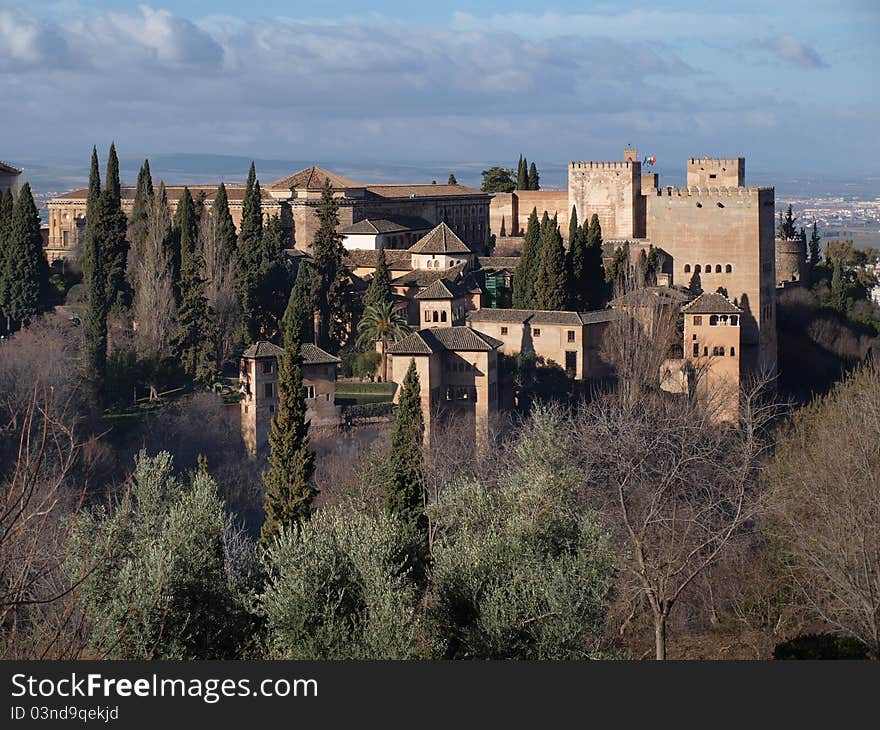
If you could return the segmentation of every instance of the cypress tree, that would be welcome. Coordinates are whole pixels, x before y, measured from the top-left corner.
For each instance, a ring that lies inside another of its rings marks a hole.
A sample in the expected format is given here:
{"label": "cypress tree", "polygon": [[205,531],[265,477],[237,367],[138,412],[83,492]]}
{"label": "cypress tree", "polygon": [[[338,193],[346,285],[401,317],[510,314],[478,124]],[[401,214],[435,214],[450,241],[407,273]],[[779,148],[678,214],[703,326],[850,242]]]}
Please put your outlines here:
{"label": "cypress tree", "polygon": [[528,173],[528,186],[530,190],[536,191],[540,189],[539,180],[539,175],[536,166],[533,161],[530,165]]}
{"label": "cypress tree", "polygon": [[107,171],[104,189],[101,194],[103,198],[99,207],[99,223],[100,231],[98,244],[102,249],[103,263],[106,279],[106,289],[105,296],[108,308],[129,306],[130,298],[126,280],[126,265],[128,253],[127,228],[127,219],[121,208],[119,166],[115,144],[111,144],[107,164]]}
{"label": "cypress tree", "polygon": [[567,285],[566,262],[565,250],[562,237],[556,224],[556,217],[545,227],[541,255],[541,259],[535,286],[536,305],[538,309],[549,310],[561,310],[565,308],[568,289]]}
{"label": "cypress tree", "polygon": [[385,500],[386,513],[399,519],[423,536],[423,548],[421,556],[413,556],[417,575],[421,572],[427,557],[427,519],[425,511],[424,469],[422,447],[424,435],[424,424],[421,406],[420,383],[414,360],[411,361],[405,377],[396,411],[388,462],[389,470]]}
{"label": "cypress tree", "polygon": [[5,269],[6,313],[10,325],[14,322],[24,326],[45,309],[48,290],[48,267],[43,251],[39,215],[28,182],[21,189],[15,203],[9,228]]}
{"label": "cypress tree", "polygon": [[137,273],[137,266],[143,254],[147,232],[147,220],[154,193],[149,161],[145,160],[140,169],[137,184],[132,210],[128,220],[127,236],[129,243],[129,250],[126,265],[127,278],[132,291],[136,285]]}
{"label": "cypress tree", "polygon": [[225,184],[221,183],[212,204],[212,212],[218,228],[218,237],[221,243],[221,250],[225,259],[233,257],[237,247],[235,226],[229,209],[228,196]]}
{"label": "cypress tree", "polygon": [[319,316],[318,344],[323,348],[336,352],[345,334],[346,319],[350,308],[348,299],[347,272],[344,266],[342,236],[337,232],[338,222],[338,205],[333,196],[329,180],[325,180],[321,201],[316,210],[319,226],[313,241],[313,255],[315,263],[316,287],[315,295]]}
{"label": "cypress tree", "polygon": [[260,187],[256,177],[254,162],[252,162],[247,181],[242,207],[242,218],[237,243],[237,288],[240,299],[246,336],[250,340],[256,339],[259,333],[259,288],[262,266],[262,244],[263,224]]}
{"label": "cypress tree", "polygon": [[830,303],[831,307],[844,316],[847,311],[847,299],[846,286],[843,275],[843,270],[842,265],[839,259],[835,259],[832,277],[830,295]]}
{"label": "cypress tree", "polygon": [[189,189],[185,187],[175,215],[177,226],[181,260],[179,288],[180,298],[176,316],[177,328],[174,345],[184,372],[197,380],[206,381],[212,372],[210,335],[213,317],[205,295],[205,282],[201,275],[204,264],[196,241],[197,226],[194,202]]}
{"label": "cypress tree", "polygon": [[541,245],[541,236],[536,207],[529,216],[521,257],[514,274],[514,289],[512,298],[513,308],[529,309],[534,307],[534,295],[535,280],[540,263]]}
{"label": "cypress tree", "polygon": [[96,152],[93,147],[93,152],[86,211],[86,222],[82,261],[83,279],[86,296],[84,359],[85,377],[91,384],[98,404],[103,403],[106,375],[107,339],[107,323],[108,305],[106,297],[106,271],[102,241],[102,215],[104,206],[110,199],[101,193]]}
{"label": "cypress tree", "polygon": [[814,221],[809,241],[809,261],[811,267],[816,267],[820,260],[820,238],[817,227],[817,223]]}
{"label": "cypress tree", "polygon": [[660,269],[660,260],[658,250],[651,244],[646,258],[645,269],[646,283],[651,286],[657,285],[657,276]]}
{"label": "cypress tree", "polygon": [[615,249],[614,253],[608,274],[608,285],[613,295],[615,286],[622,283],[629,272],[630,266],[629,242]]}
{"label": "cypress tree", "polygon": [[11,245],[10,235],[12,219],[14,208],[14,201],[11,189],[7,188],[0,199],[0,318],[5,327],[9,328],[9,298],[10,294],[9,285],[11,274],[9,268],[11,264],[9,252]]}
{"label": "cypress tree", "polygon": [[261,541],[266,547],[283,528],[295,528],[310,517],[314,499],[318,491],[312,482],[315,456],[309,449],[309,431],[302,382],[301,334],[303,321],[307,312],[305,303],[308,278],[305,267],[301,266],[282,321],[284,326],[283,341],[284,353],[278,359],[278,404],[269,435],[270,453],[270,467],[262,475],[266,488],[264,509],[266,516],[261,531]]}
{"label": "cypress tree", "polygon": [[789,240],[795,238],[796,234],[796,228],[795,223],[798,219],[793,215],[791,203],[789,204],[784,215],[780,212],[779,219],[779,223],[777,229],[777,237],[783,239]]}
{"label": "cypress tree", "polygon": [[506,237],[506,228],[505,219],[503,215],[502,218],[499,234],[500,237]]}
{"label": "cypress tree", "polygon": [[390,273],[387,264],[384,249],[380,249],[378,254],[376,268],[375,272],[364,299],[364,303],[365,307],[374,306],[378,304],[392,302],[392,290],[390,280]]}
{"label": "cypress tree", "polygon": [[578,236],[579,230],[579,224],[576,206],[573,205],[571,211],[569,223],[569,230],[568,234],[569,248],[571,249],[573,243]]}
{"label": "cypress tree", "polygon": [[570,309],[577,311],[585,310],[589,304],[587,294],[590,283],[588,272],[587,229],[578,225],[576,210],[573,206],[570,220],[568,262],[568,305]]}
{"label": "cypress tree", "polygon": [[585,288],[585,302],[586,308],[592,310],[601,308],[606,303],[606,275],[603,263],[602,240],[601,226],[597,214],[593,214],[587,227],[586,220],[582,227],[582,234],[586,243],[585,248],[586,264],[584,276]]}
{"label": "cypress tree", "polygon": [[451,173],[448,178],[447,183],[447,185],[458,185],[457,180],[454,174]]}
{"label": "cypress tree", "polygon": [[520,154],[517,165],[517,190],[526,190],[528,184],[527,175],[527,171],[524,165],[524,157]]}

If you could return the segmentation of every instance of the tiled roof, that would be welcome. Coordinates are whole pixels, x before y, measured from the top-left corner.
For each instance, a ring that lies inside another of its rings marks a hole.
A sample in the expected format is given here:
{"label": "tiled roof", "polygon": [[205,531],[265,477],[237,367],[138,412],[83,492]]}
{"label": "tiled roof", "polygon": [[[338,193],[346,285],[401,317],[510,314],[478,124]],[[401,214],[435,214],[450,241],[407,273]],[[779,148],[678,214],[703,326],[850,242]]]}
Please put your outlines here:
{"label": "tiled roof", "polygon": [[307,365],[328,364],[341,363],[340,358],[334,356],[311,343],[303,343],[300,348],[300,352],[303,360],[303,364]]}
{"label": "tiled roof", "polygon": [[342,229],[339,233],[348,234],[375,234],[425,230],[432,228],[432,224],[425,219],[413,216],[389,216],[384,218],[373,219],[369,218],[359,221]]}
{"label": "tiled roof", "polygon": [[[166,186],[166,192],[169,202],[177,201],[182,197],[184,188],[187,187],[194,198],[201,192],[205,193],[206,201],[212,201],[216,195],[219,185],[193,185],[191,186]],[[226,185],[227,196],[230,203],[242,202],[245,194],[245,185]],[[57,196],[52,200],[86,200],[88,195],[88,188],[81,188]],[[123,201],[133,201],[136,193],[136,187],[120,187],[120,196]],[[264,206],[275,202],[270,198],[264,197],[262,201]]]}
{"label": "tiled roof", "polygon": [[22,173],[22,170],[6,162],[0,161],[0,172],[17,175]]}
{"label": "tiled roof", "polygon": [[404,185],[371,185],[365,186],[368,192],[374,195],[387,198],[397,198],[463,196],[471,196],[475,195],[484,196],[488,201],[489,195],[479,190],[458,185],[423,184],[413,185],[402,184]]}
{"label": "tiled roof", "polygon": [[[378,250],[362,249],[352,249],[346,251],[346,265],[350,268],[376,268],[378,257]],[[390,270],[411,270],[411,254],[408,250],[385,249],[386,264]]]}
{"label": "tiled roof", "polygon": [[445,222],[442,222],[408,249],[411,253],[420,254],[471,254],[471,250],[455,233]]}
{"label": "tiled roof", "polygon": [[417,331],[399,342],[395,343],[389,350],[392,355],[423,354],[430,354],[444,350],[463,351],[490,351],[502,346],[503,342],[465,326],[454,326],[445,328],[430,328]]}
{"label": "tiled roof", "polygon": [[682,312],[689,314],[739,314],[742,312],[741,308],[730,302],[728,298],[719,293],[703,293],[694,300],[682,308]]}
{"label": "tiled roof", "polygon": [[478,257],[477,261],[480,267],[486,269],[506,269],[511,271],[515,269],[521,261],[521,257],[509,256],[490,256],[488,257]]}
{"label": "tiled roof", "polygon": [[329,180],[331,185],[334,189],[355,188],[364,188],[363,184],[338,175],[318,166],[311,166],[268,184],[267,188],[275,190],[296,189],[320,190],[324,184],[325,180]]}
{"label": "tiled roof", "polygon": [[[330,364],[342,362],[341,360],[311,343],[303,343],[300,350],[304,365]],[[251,359],[276,358],[284,353],[284,349],[268,341],[257,341],[250,346],[242,353],[243,357]]]}
{"label": "tiled roof", "polygon": [[452,299],[463,296],[466,292],[459,286],[455,283],[445,278],[439,278],[427,287],[416,294],[415,299],[425,300]]}
{"label": "tiled roof", "polygon": [[472,311],[467,314],[468,321],[473,323],[488,322],[529,323],[533,325],[548,325],[573,326],[586,325],[609,321],[618,315],[611,310],[600,310],[584,312],[487,308]]}
{"label": "tiled roof", "polygon": [[446,269],[415,269],[405,273],[391,280],[392,286],[413,286],[426,287],[441,278],[445,278],[455,281],[462,273],[466,264],[463,263]]}
{"label": "tiled roof", "polygon": [[257,341],[244,350],[242,356],[246,358],[255,359],[272,357],[276,357],[284,352],[284,349],[268,341]]}

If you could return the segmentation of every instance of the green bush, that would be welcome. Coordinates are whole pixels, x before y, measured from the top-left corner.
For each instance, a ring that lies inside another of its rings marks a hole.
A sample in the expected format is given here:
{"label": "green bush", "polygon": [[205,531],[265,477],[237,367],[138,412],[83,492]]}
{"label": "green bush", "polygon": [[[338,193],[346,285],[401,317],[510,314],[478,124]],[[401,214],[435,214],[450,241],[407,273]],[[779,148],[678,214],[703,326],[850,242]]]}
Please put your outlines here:
{"label": "green bush", "polygon": [[412,554],[415,537],[399,522],[383,514],[373,516],[362,512],[352,513],[320,511],[299,530],[284,533],[266,555],[267,587],[260,601],[267,620],[269,653],[275,658],[296,659],[400,659],[416,657],[417,600],[406,555]]}
{"label": "green bush", "polygon": [[436,656],[447,658],[571,659],[597,657],[613,583],[613,554],[608,534],[600,528],[594,516],[578,507],[573,491],[580,478],[567,461],[571,441],[563,431],[560,417],[555,412],[539,406],[531,423],[514,448],[514,463],[495,489],[475,482],[447,489],[429,511],[438,532],[433,551],[428,620],[431,644]]}
{"label": "green bush", "polygon": [[773,656],[777,660],[839,660],[843,659],[860,660],[867,658],[867,650],[865,645],[855,638],[828,634],[811,634],[799,636],[776,645]]}
{"label": "green bush", "polygon": [[341,368],[343,377],[352,377],[361,378],[374,376],[381,362],[381,355],[374,350],[369,350],[365,352],[354,352],[346,353],[342,358],[342,363]]}

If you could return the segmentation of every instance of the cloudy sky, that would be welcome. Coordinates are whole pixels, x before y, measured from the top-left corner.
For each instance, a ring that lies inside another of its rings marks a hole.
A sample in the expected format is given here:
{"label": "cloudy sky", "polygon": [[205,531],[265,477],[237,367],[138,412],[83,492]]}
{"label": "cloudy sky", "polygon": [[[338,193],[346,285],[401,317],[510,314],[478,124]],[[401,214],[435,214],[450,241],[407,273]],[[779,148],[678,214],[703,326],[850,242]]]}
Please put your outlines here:
{"label": "cloudy sky", "polygon": [[747,155],[753,169],[869,174],[877,170],[880,111],[880,2],[740,0],[717,4],[722,10],[707,11],[703,2],[597,3],[583,2],[452,2],[324,0],[320,2],[209,0],[148,4],[120,0],[0,1],[0,93],[5,103],[0,159],[80,158],[114,138],[125,154],[200,152],[286,159],[345,160],[512,160],[522,151],[531,159],[561,162],[571,159],[618,159],[626,142],[667,161],[692,155]]}

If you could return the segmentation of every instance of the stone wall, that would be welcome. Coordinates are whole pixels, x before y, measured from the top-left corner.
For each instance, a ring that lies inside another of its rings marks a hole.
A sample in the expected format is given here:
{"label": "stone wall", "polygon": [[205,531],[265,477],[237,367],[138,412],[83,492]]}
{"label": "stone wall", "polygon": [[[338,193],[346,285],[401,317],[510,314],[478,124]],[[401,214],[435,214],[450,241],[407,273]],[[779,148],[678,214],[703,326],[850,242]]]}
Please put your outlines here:
{"label": "stone wall", "polygon": [[643,223],[644,218],[639,216],[641,191],[641,164],[637,161],[621,162],[570,162],[569,169],[568,210],[572,205],[576,207],[579,221],[588,220],[597,213],[602,230],[603,238],[618,239],[643,238],[645,234]]}
{"label": "stone wall", "polygon": [[697,158],[689,158],[687,165],[687,187],[697,186],[702,187],[710,186],[741,187],[745,185],[745,158],[741,157],[735,158],[722,158],[701,157]]}

